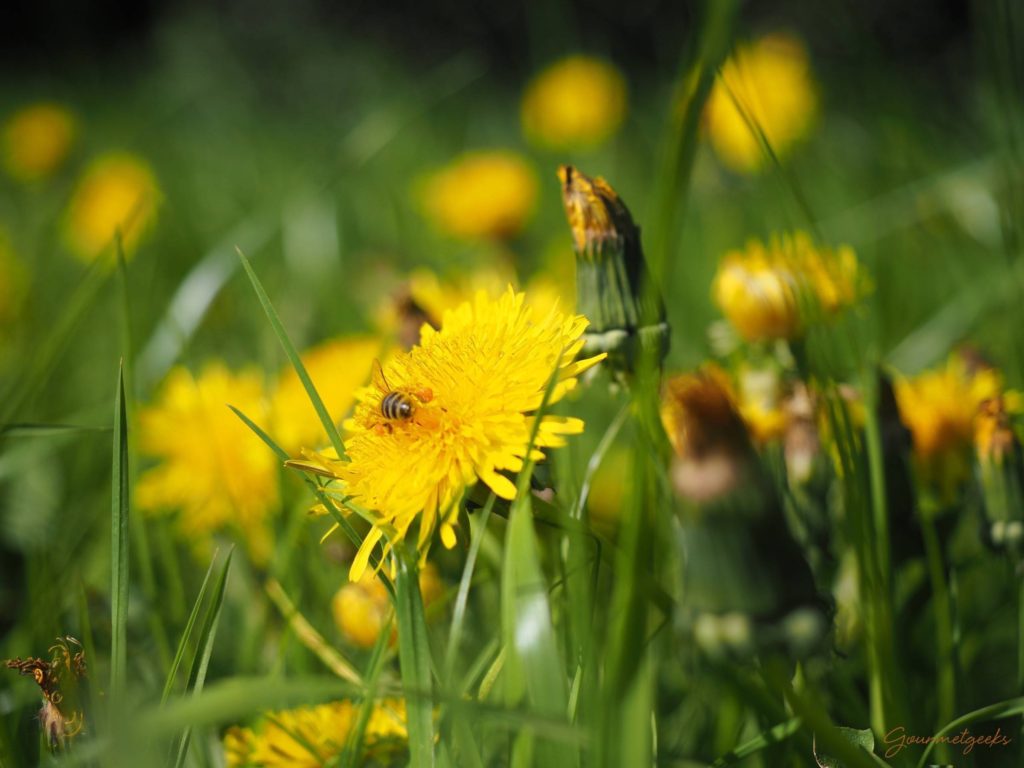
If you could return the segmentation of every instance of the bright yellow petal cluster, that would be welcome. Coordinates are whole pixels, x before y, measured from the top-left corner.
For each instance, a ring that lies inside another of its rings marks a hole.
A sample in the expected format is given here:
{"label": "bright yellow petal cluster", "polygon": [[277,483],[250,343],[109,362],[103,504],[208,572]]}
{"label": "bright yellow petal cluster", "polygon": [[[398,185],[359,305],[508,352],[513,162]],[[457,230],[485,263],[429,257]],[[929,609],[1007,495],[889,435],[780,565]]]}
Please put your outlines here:
{"label": "bright yellow petal cluster", "polygon": [[278,502],[278,465],[275,457],[249,428],[228,408],[229,403],[260,424],[266,415],[262,376],[256,370],[232,373],[222,363],[209,364],[197,378],[181,366],[170,373],[155,402],[139,414],[141,453],[158,461],[140,476],[135,497],[140,508],[149,512],[176,512],[181,532],[202,549],[214,532],[230,527],[244,536],[254,562],[265,562],[270,554],[270,539],[267,522]]}
{"label": "bright yellow petal cluster", "polygon": [[807,233],[797,232],[791,235],[775,236],[767,245],[752,239],[744,250],[728,252],[720,262],[712,287],[713,298],[737,331],[748,341],[795,338],[803,332],[808,309],[815,309],[822,314],[829,315],[855,303],[867,291],[869,284],[851,247],[842,245],[837,249],[816,246]]}
{"label": "bright yellow petal cluster", "polygon": [[536,173],[520,155],[506,151],[468,152],[425,180],[419,193],[424,212],[439,230],[453,237],[471,239],[512,237],[520,231],[532,213],[537,195]]}
{"label": "bright yellow petal cluster", "polygon": [[[335,622],[343,636],[354,645],[364,648],[372,648],[376,643],[380,633],[392,610],[392,604],[388,593],[378,574],[372,571],[365,571],[358,581],[342,585],[332,599],[332,611]],[[436,566],[429,561],[419,570],[419,585],[424,606],[428,607],[442,594],[442,584]],[[392,643],[396,636],[393,630]]]}
{"label": "bright yellow petal cluster", "polygon": [[[321,705],[265,713],[254,728],[235,727],[228,730],[223,739],[227,768],[321,768],[341,755],[358,716],[359,705],[345,700]],[[400,700],[383,700],[375,705],[366,728],[364,738],[364,756],[382,765],[399,764],[407,742],[405,702]]]}
{"label": "bright yellow petal cluster", "polygon": [[72,114],[60,105],[49,103],[39,103],[23,108],[12,116],[4,126],[2,132],[2,162],[7,172],[18,181],[29,182],[44,178],[57,170],[67,157],[76,133],[76,121]]}
{"label": "bright yellow petal cluster", "polygon": [[[377,358],[384,356],[381,341],[368,335],[332,339],[304,353],[302,359],[308,373],[329,414],[336,419],[342,419],[354,403],[355,392],[367,379]],[[320,420],[294,368],[288,364],[280,374],[271,402],[271,434],[279,445],[291,455],[297,455],[301,448],[318,448],[328,441]]]}
{"label": "bright yellow petal cluster", "polygon": [[912,378],[897,378],[894,387],[901,418],[912,434],[916,459],[924,481],[939,489],[947,498],[968,475],[972,448],[979,411],[986,401],[1001,396],[1003,379],[997,370],[988,367],[972,368],[959,354],[952,354],[943,368],[923,372]]}
{"label": "bright yellow petal cluster", "polygon": [[784,157],[794,144],[809,132],[818,112],[818,97],[806,48],[800,40],[788,34],[772,34],[747,45],[739,46],[724,66],[707,102],[705,114],[706,126],[713,148],[722,161],[735,171],[747,173],[757,172],[765,166],[767,156],[759,141],[758,131],[762,131],[776,157]]}
{"label": "bright yellow petal cluster", "polygon": [[[565,316],[556,311],[541,316],[525,303],[525,296],[510,289],[498,299],[483,293],[445,314],[440,331],[424,326],[420,345],[390,360],[384,368],[381,382],[360,391],[354,416],[345,426],[351,432],[344,445],[348,459],[335,470],[355,504],[376,511],[375,523],[351,569],[350,578],[358,580],[374,547],[387,530],[389,546],[404,538],[412,523],[419,521],[420,555],[425,555],[434,530],[439,527],[446,547],[455,543],[453,526],[464,491],[479,480],[504,499],[515,498],[515,485],[504,472],[518,472],[523,466],[535,421],[534,413],[541,405],[548,382],[554,373],[558,378],[549,402],[556,402],[577,384],[577,375],[597,363],[604,355],[574,363],[588,321],[582,316]],[[566,436],[583,430],[582,420],[546,415],[539,421],[532,459],[543,458],[542,448],[562,446]],[[380,406],[389,391],[399,392],[415,407],[409,419],[387,419]]]}
{"label": "bright yellow petal cluster", "polygon": [[556,149],[587,149],[601,144],[617,131],[625,117],[627,97],[625,80],[616,68],[606,61],[588,56],[576,55],[558,61],[539,74],[528,86],[522,100],[521,117],[524,132],[531,141],[541,146]]}
{"label": "bright yellow petal cluster", "polygon": [[144,235],[154,222],[160,197],[160,192],[153,172],[144,160],[128,153],[112,153],[100,157],[91,164],[79,182],[70,201],[64,224],[64,241],[76,257],[87,262],[92,261],[106,249],[112,247],[116,233],[120,232],[125,255],[132,255]]}

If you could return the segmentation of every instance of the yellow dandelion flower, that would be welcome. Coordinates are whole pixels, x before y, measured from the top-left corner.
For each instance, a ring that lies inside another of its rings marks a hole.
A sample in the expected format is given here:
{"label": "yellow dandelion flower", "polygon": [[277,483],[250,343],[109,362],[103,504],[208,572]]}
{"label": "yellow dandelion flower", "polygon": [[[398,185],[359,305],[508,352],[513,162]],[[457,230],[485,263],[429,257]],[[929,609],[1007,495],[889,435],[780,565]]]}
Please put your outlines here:
{"label": "yellow dandelion flower", "polygon": [[800,40],[788,34],[771,34],[748,45],[738,46],[724,66],[709,96],[705,111],[706,126],[712,146],[721,160],[733,170],[746,173],[757,172],[764,167],[767,157],[761,146],[757,131],[762,131],[776,157],[784,157],[796,142],[808,134],[815,120],[818,109],[818,96],[806,48]]}
{"label": "yellow dandelion flower", "polygon": [[[534,425],[538,429],[531,460],[545,457],[541,449],[564,445],[564,436],[582,431],[582,420],[546,415],[537,424],[534,412],[541,406],[549,378],[557,370],[557,383],[548,402],[555,403],[577,384],[577,375],[602,360],[602,355],[573,363],[582,346],[587,318],[551,312],[541,316],[525,303],[525,296],[510,289],[496,300],[483,293],[445,314],[440,331],[425,325],[420,345],[388,361],[375,384],[360,391],[354,416],[345,425],[350,434],[344,443],[348,460],[337,464],[335,472],[353,502],[374,512],[374,525],[353,563],[349,576],[356,582],[362,574],[372,550],[387,532],[386,550],[405,537],[412,523],[419,521],[419,550],[425,558],[434,531],[439,528],[446,547],[455,545],[454,525],[459,505],[467,488],[480,480],[501,498],[514,499],[515,485],[504,473],[522,470]],[[396,412],[389,419],[382,411],[395,406],[394,392],[410,407],[404,416]]]}
{"label": "yellow dandelion flower", "polygon": [[[383,345],[379,339],[369,336],[357,336],[330,340],[306,352],[301,358],[328,412],[336,421],[340,421],[347,413],[354,402],[356,389],[363,385],[370,373],[375,359],[382,356]],[[271,433],[280,447],[295,456],[302,448],[322,446],[327,440],[322,424],[294,368],[288,364],[281,373],[271,401]]]}
{"label": "yellow dandelion flower", "polygon": [[[332,600],[332,611],[335,622],[343,636],[354,645],[364,648],[372,648],[376,643],[380,633],[392,610],[390,596],[376,572],[366,571],[358,581],[345,584],[337,591]],[[436,566],[428,561],[419,572],[419,583],[423,603],[427,607],[441,596],[443,587]],[[393,628],[391,642],[397,636]]]}
{"label": "yellow dandelion flower", "polygon": [[739,333],[748,341],[795,338],[802,334],[809,309],[824,315],[832,315],[853,304],[868,291],[869,285],[851,247],[842,245],[837,249],[816,246],[809,235],[799,231],[790,235],[774,236],[767,245],[752,239],[743,251],[730,251],[720,262],[712,287],[713,298]]}
{"label": "yellow dandelion flower", "polygon": [[97,158],[86,171],[75,189],[65,217],[63,238],[74,255],[86,262],[92,261],[113,243],[116,233],[120,232],[126,257],[133,254],[142,238],[154,222],[160,194],[154,174],[145,161],[129,153],[111,153]]}
{"label": "yellow dandelion flower", "polygon": [[[320,768],[341,756],[358,716],[359,705],[345,700],[325,704],[265,713],[254,728],[233,727],[225,734],[223,742],[227,768]],[[400,700],[383,700],[375,704],[365,731],[363,749],[365,758],[373,758],[376,764],[389,764],[399,761],[407,741],[405,702]]]}
{"label": "yellow dandelion flower", "polygon": [[556,149],[587,149],[601,144],[617,131],[625,117],[627,97],[625,80],[617,69],[605,60],[576,54],[556,62],[535,77],[527,87],[522,102],[521,117],[524,133],[533,142],[541,146]]}
{"label": "yellow dandelion flower", "polygon": [[2,130],[2,162],[9,175],[20,181],[29,182],[47,177],[60,167],[67,156],[76,134],[76,121],[72,114],[60,105],[49,103],[39,103],[23,108],[11,117]]}
{"label": "yellow dandelion flower", "polygon": [[926,371],[912,378],[897,378],[894,387],[901,418],[912,434],[916,461],[923,481],[938,488],[947,499],[969,474],[971,452],[979,410],[984,402],[1000,395],[1003,377],[995,369],[987,367],[972,369],[959,354],[949,356],[944,368]]}
{"label": "yellow dandelion flower", "polygon": [[537,193],[537,180],[535,172],[521,156],[508,151],[480,151],[465,153],[448,166],[436,172],[424,181],[419,191],[421,204],[426,215],[439,230],[453,237],[471,239],[512,237],[520,231],[533,211]]}
{"label": "yellow dandelion flower", "polygon": [[260,424],[266,416],[261,374],[254,370],[233,373],[220,363],[209,364],[197,378],[180,366],[170,373],[155,403],[139,412],[140,450],[158,462],[140,476],[135,497],[140,509],[151,513],[176,511],[180,531],[202,550],[215,532],[229,527],[244,536],[252,559],[259,564],[268,560],[271,545],[266,521],[278,502],[278,468],[276,458],[228,407],[229,403]]}

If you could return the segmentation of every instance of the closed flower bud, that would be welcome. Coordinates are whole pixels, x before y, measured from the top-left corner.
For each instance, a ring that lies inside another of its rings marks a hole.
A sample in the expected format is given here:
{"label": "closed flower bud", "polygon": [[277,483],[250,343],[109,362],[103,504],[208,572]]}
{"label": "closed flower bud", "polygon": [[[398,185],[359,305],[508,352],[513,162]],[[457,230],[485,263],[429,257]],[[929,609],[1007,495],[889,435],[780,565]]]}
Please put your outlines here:
{"label": "closed flower bud", "polygon": [[638,352],[644,349],[651,351],[657,364],[663,359],[668,347],[669,330],[662,301],[651,292],[640,239],[640,232],[628,209],[611,186],[600,177],[592,179],[568,164],[558,170],[566,216],[573,236],[577,268],[577,310],[591,321],[585,335],[584,353],[608,352],[613,370],[620,372],[633,372]]}

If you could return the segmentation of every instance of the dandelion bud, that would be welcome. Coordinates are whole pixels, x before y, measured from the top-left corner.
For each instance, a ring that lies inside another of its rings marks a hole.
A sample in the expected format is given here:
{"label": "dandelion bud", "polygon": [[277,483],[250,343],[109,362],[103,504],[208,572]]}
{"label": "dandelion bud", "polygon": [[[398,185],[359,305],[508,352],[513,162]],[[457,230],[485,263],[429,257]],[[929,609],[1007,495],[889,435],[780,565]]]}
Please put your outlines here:
{"label": "dandelion bud", "polygon": [[648,277],[640,240],[640,232],[627,208],[613,189],[600,177],[592,179],[568,164],[558,169],[566,215],[573,236],[577,267],[577,311],[589,318],[590,326],[584,336],[585,342],[584,353],[609,352],[612,369],[628,372],[634,370],[637,353],[642,349],[651,349],[659,363],[667,352],[669,333],[663,302],[649,295]]}

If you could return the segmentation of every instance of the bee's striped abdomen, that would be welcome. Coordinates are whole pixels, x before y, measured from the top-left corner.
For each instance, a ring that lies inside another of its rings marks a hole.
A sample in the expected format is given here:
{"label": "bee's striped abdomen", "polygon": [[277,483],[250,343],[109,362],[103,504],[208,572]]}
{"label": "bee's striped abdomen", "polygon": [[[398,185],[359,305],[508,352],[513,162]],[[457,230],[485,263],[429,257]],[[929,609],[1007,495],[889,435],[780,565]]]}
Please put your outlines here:
{"label": "bee's striped abdomen", "polygon": [[396,391],[388,392],[382,399],[380,408],[382,415],[388,419],[407,419],[411,417],[413,412],[413,405],[407,396],[400,392]]}

